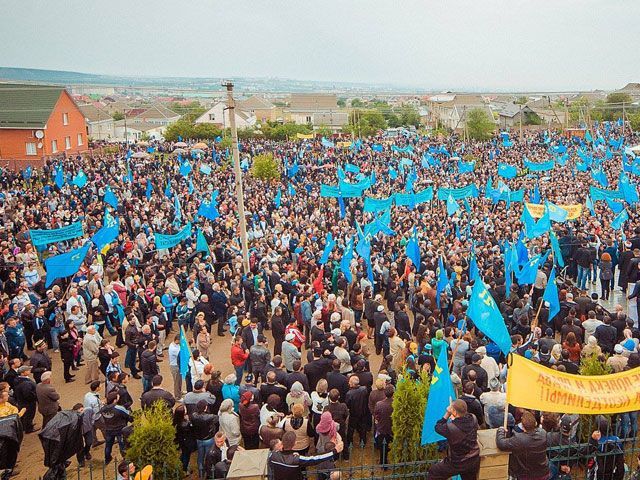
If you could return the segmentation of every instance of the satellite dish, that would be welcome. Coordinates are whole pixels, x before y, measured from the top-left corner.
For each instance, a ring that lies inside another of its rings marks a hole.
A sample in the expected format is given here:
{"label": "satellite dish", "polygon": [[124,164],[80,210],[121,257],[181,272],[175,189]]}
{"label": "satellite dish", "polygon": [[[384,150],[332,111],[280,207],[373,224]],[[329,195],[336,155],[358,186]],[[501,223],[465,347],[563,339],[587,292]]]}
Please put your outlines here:
{"label": "satellite dish", "polygon": [[41,139],[44,137],[44,132],[41,130],[37,130],[35,133],[36,138]]}
{"label": "satellite dish", "polygon": [[37,144],[37,148],[42,148],[43,146],[42,142],[40,142]]}

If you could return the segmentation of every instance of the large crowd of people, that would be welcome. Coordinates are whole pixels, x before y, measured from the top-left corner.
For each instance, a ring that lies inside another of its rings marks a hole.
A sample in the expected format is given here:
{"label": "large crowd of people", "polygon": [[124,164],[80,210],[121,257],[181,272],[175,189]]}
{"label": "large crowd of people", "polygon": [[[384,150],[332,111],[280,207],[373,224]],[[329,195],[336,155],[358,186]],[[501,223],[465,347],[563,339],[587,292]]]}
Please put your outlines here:
{"label": "large crowd of people", "polygon": [[[326,478],[340,478],[337,461],[349,458],[354,448],[374,442],[385,465],[393,438],[393,396],[398,382],[432,372],[440,352],[446,348],[451,359],[451,376],[460,393],[435,429],[449,440],[449,458],[432,471],[431,478],[446,478],[455,472],[474,479],[478,467],[475,429],[502,427],[505,410],[505,358],[496,344],[475,328],[466,313],[473,283],[470,267],[473,258],[511,333],[513,352],[560,371],[577,374],[581,358],[594,355],[616,372],[640,366],[636,297],[640,296],[640,224],[633,205],[626,207],[630,217],[621,230],[610,226],[617,213],[607,202],[597,201],[574,220],[553,224],[567,268],[557,271],[561,311],[552,320],[542,296],[556,259],[550,254],[531,285],[505,278],[505,242],[516,243],[522,230],[523,202],[499,200],[485,187],[521,190],[557,205],[585,205],[590,185],[601,186],[601,178],[579,168],[578,148],[589,151],[614,189],[622,171],[624,148],[608,147],[609,140],[638,143],[628,126],[612,123],[592,128],[593,138],[605,138],[604,146],[551,131],[527,132],[508,147],[499,136],[483,142],[465,142],[455,134],[445,138],[411,136],[390,140],[379,137],[358,141],[354,148],[340,148],[321,140],[243,140],[240,155],[247,167],[256,154],[271,153],[281,165],[276,180],[260,180],[247,171],[243,177],[250,271],[243,270],[234,174],[229,154],[212,145],[207,153],[188,158],[189,172],[168,143],[158,144],[146,158],[131,158],[125,147],[117,154],[54,158],[29,173],[1,170],[0,283],[2,298],[0,333],[0,416],[19,415],[26,435],[54,421],[63,403],[83,419],[83,447],[74,452],[80,465],[98,455],[95,447],[104,441],[104,462],[124,458],[134,410],[162,400],[172,411],[183,468],[202,478],[224,478],[238,449],[270,448],[269,467],[275,480],[302,478],[304,468],[316,464]],[[517,478],[553,479],[570,473],[571,465],[547,460],[547,447],[576,441],[575,416],[509,409],[509,432],[498,431],[498,447],[512,451],[511,474]],[[350,183],[376,178],[364,195],[384,199],[396,193],[476,185],[481,194],[460,201],[457,213],[447,212],[447,201],[433,200],[409,206],[390,206],[388,223],[370,235],[370,260],[358,248],[349,263],[340,261],[352,238],[359,240],[361,228],[384,219],[363,209],[363,198],[328,198],[321,195],[321,185],[337,185],[339,176]],[[47,287],[43,260],[80,246],[101,228],[106,209],[121,222],[118,237],[101,251],[91,248],[78,272]],[[637,433],[637,412],[622,414],[593,433],[594,448],[607,448],[605,440],[634,438]],[[80,220],[86,235],[35,250],[29,230],[54,230]],[[61,398],[50,378],[53,363],[59,366],[83,402]],[[523,161],[545,162],[556,152],[566,152],[566,163],[540,175],[526,171]],[[176,233],[190,221],[193,233],[171,249],[156,250],[155,235]],[[624,472],[617,455],[599,465],[598,479],[618,479]],[[524,242],[529,256],[545,252],[551,247],[548,235]],[[408,259],[405,246],[416,229],[421,261],[417,266]],[[181,362],[181,328],[191,346],[187,372]],[[18,447],[4,461],[6,478],[17,472]],[[521,174],[511,179],[499,177],[498,164],[515,165]],[[198,209],[214,195],[217,216],[198,216]],[[142,398],[132,398],[126,384],[142,382]],[[437,287],[441,263],[450,281],[444,290]],[[206,252],[197,247],[196,224],[209,244]],[[122,479],[130,478],[130,465],[124,460],[117,468]],[[320,265],[329,232],[336,244]],[[227,359],[209,354],[221,343],[230,354]],[[471,172],[459,173],[460,160],[476,162]],[[617,289],[630,301],[617,305],[610,300]],[[103,201],[108,188],[117,198],[117,208]],[[82,170],[89,181],[81,188],[72,181]],[[61,169],[66,181],[60,187],[54,178]],[[166,362],[169,373],[161,374],[159,362]]]}

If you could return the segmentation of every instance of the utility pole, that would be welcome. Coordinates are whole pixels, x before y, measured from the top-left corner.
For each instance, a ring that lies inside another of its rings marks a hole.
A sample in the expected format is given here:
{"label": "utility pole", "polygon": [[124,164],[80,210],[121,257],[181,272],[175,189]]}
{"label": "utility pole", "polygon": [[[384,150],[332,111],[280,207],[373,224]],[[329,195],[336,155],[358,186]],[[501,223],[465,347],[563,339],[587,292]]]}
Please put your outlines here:
{"label": "utility pole", "polygon": [[236,188],[236,196],[238,207],[240,234],[240,238],[242,250],[242,256],[243,270],[246,275],[249,271],[249,262],[245,212],[244,205],[242,178],[242,174],[240,166],[239,155],[237,131],[235,120],[235,102],[233,96],[233,83],[230,81],[223,81],[221,85],[227,88],[227,109],[229,113],[230,124],[232,139],[232,148],[235,178]]}
{"label": "utility pole", "polygon": [[522,104],[520,104],[519,107],[519,139],[521,143],[522,141]]}

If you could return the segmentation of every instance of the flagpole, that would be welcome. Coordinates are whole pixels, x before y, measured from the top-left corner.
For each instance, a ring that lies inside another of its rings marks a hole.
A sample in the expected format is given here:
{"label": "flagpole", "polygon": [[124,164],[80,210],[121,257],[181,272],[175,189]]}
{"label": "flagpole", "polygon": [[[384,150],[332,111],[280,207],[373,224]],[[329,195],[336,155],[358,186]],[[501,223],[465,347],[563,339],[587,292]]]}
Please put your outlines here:
{"label": "flagpole", "polygon": [[[449,370],[451,371],[452,366],[454,359],[456,353],[460,344],[460,340],[463,334],[462,333],[462,329],[459,329],[457,339],[458,341],[452,353],[452,355],[451,359],[449,363]],[[466,326],[467,321],[465,316],[464,323],[465,328]]]}

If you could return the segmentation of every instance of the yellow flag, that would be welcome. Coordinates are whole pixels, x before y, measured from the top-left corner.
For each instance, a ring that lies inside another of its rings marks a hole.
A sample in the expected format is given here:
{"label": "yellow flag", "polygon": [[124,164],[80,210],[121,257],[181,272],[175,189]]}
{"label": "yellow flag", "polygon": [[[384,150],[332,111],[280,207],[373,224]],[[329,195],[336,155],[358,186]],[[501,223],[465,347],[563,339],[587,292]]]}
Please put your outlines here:
{"label": "yellow flag", "polygon": [[512,364],[508,367],[507,386],[507,402],[512,405],[524,408],[551,412],[581,414],[610,414],[640,410],[640,368],[609,375],[595,376],[574,375],[556,371],[540,365],[521,356],[511,354]]}

